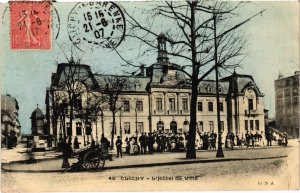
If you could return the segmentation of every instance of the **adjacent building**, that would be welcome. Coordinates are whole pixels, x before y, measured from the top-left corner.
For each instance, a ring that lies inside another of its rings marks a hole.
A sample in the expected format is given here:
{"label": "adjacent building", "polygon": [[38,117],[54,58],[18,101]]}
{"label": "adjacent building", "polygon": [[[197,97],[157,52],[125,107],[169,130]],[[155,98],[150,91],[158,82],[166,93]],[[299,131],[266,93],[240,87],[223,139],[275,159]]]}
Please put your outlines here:
{"label": "adjacent building", "polygon": [[37,104],[37,108],[32,112],[30,119],[31,119],[31,125],[32,135],[35,136],[41,136],[46,134],[45,129],[45,125],[44,120],[45,122],[45,117],[43,113],[39,108]]}
{"label": "adjacent building", "polygon": [[[180,69],[180,65],[171,62],[168,57],[164,35],[159,35],[158,40],[158,55],[155,63],[147,67],[142,65],[139,73],[133,76],[122,76],[93,74],[88,65],[70,64],[58,64],[57,72],[52,75],[52,85],[47,89],[46,100],[46,115],[50,134],[54,134],[58,137],[65,135],[73,137],[77,136],[79,141],[84,143],[92,138],[99,140],[99,136],[104,133],[108,138],[113,134],[124,138],[139,135],[143,132],[161,131],[167,133],[183,133],[188,131],[190,118],[190,108],[195,108],[197,112],[197,131],[202,132],[217,132],[217,105],[220,105],[221,117],[221,126],[224,133],[233,132],[239,132],[244,134],[248,131],[261,133],[265,131],[263,94],[259,89],[252,76],[235,73],[219,80],[220,103],[216,104],[216,83],[213,79],[200,82],[198,89],[198,101],[195,107],[190,107],[191,91],[189,81]],[[100,111],[89,117],[84,115],[91,111],[89,101],[96,101],[106,98],[107,104],[99,102]],[[110,104],[114,101],[113,95],[119,92],[116,106],[118,110],[115,114],[115,124],[113,124],[113,115]],[[70,72],[78,74],[70,76],[77,82],[71,84],[68,77]],[[73,86],[75,93],[71,94],[67,90]],[[70,110],[74,112],[71,117]],[[116,90],[122,85],[122,89]],[[128,83],[123,85],[124,81]]]}
{"label": "adjacent building", "polygon": [[292,76],[284,77],[281,73],[276,81],[275,79],[275,112],[276,124],[277,128],[288,133],[289,136],[295,137],[299,137],[299,93],[300,83],[299,85],[300,72],[296,71]]}
{"label": "adjacent building", "polygon": [[8,95],[1,95],[1,139],[2,147],[11,146],[12,140],[15,146],[16,139],[20,138],[21,132],[21,126],[18,117],[18,112],[19,108],[17,100],[13,97],[7,94]]}

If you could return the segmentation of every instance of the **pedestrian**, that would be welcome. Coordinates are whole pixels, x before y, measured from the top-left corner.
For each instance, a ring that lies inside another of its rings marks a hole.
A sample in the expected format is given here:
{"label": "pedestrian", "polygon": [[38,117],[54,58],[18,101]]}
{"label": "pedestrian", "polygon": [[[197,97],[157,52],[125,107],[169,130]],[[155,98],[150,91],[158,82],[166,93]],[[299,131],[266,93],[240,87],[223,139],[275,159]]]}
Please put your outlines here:
{"label": "pedestrian", "polygon": [[250,145],[251,135],[250,136],[248,129],[245,135],[247,145],[247,149]]}
{"label": "pedestrian", "polygon": [[103,133],[101,136],[101,141],[100,139],[101,145],[101,149],[103,153],[107,154],[108,152],[109,142],[107,138],[103,136],[105,135]]}
{"label": "pedestrian", "polygon": [[203,139],[203,148],[204,150],[208,150],[208,139],[209,141],[208,137],[209,138],[206,132],[204,132]]}
{"label": "pedestrian", "polygon": [[258,146],[260,138],[260,137],[257,131],[256,132],[254,136],[255,140],[255,146]]}
{"label": "pedestrian", "polygon": [[141,136],[139,138],[140,146],[141,146],[140,150],[141,154],[145,153],[145,144],[146,146],[145,142],[145,138],[144,133],[141,133]]}
{"label": "pedestrian", "polygon": [[122,139],[121,141],[120,136],[117,136],[116,144],[117,152],[117,159],[120,155],[122,159]]}
{"label": "pedestrian", "polygon": [[151,133],[148,133],[148,148],[149,154],[153,154],[153,150],[154,138]]}
{"label": "pedestrian", "polygon": [[93,138],[91,144],[90,148],[95,148],[96,144],[95,145],[95,140]]}
{"label": "pedestrian", "polygon": [[263,132],[262,130],[260,135],[261,139],[261,146],[263,146],[263,147],[267,144],[266,141],[266,136]]}
{"label": "pedestrian", "polygon": [[79,144],[77,136],[75,136],[73,145],[74,149],[79,149]]}
{"label": "pedestrian", "polygon": [[[144,137],[145,141],[144,150],[144,154],[146,154],[149,140],[146,132],[145,131]],[[149,150],[148,149],[148,151],[149,151]]]}
{"label": "pedestrian", "polygon": [[255,136],[251,131],[251,138],[252,148],[254,148],[255,144]]}
{"label": "pedestrian", "polygon": [[273,135],[272,135],[271,131],[268,131],[267,136],[267,146],[272,146]]}

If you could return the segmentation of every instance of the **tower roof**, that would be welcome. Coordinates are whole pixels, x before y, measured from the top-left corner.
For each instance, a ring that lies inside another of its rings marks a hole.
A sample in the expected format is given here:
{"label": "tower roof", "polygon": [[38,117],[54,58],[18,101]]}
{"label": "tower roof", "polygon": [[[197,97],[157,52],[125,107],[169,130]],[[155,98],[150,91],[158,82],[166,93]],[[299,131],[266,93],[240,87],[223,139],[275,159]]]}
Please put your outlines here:
{"label": "tower roof", "polygon": [[30,118],[33,119],[44,119],[45,117],[42,111],[37,107],[32,113]]}

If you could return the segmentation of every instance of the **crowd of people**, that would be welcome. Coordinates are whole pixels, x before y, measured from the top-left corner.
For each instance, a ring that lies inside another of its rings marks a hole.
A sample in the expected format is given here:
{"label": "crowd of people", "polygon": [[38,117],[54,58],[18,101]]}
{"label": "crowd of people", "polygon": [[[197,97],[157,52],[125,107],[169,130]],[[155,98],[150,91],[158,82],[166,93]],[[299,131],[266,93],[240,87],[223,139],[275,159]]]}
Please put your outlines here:
{"label": "crowd of people", "polygon": [[170,133],[170,134],[165,133],[161,132],[153,132],[145,133],[141,133],[140,137],[133,136],[129,138],[127,137],[125,138],[126,152],[128,154],[136,154],[140,153],[143,154],[150,153],[148,154],[153,154],[153,152],[163,152],[168,151],[172,152],[179,151],[184,151],[184,146],[185,140],[187,137],[187,135]]}
{"label": "crowd of people", "polygon": [[[186,145],[188,137],[188,133],[180,134],[158,132],[154,131],[154,132],[145,133],[141,133],[139,137],[135,136],[125,138],[124,143],[119,135],[116,139],[115,146],[117,150],[117,157],[122,157],[122,153],[124,152],[131,155],[142,154],[152,154],[155,152],[178,152],[186,150]],[[224,144],[224,148],[233,149],[234,146],[238,146],[238,148],[246,147],[267,146],[272,146],[272,142],[275,142],[279,145],[287,145],[288,141],[286,133],[279,134],[269,131],[265,135],[263,131],[259,132],[247,131],[246,134],[237,132],[235,134],[232,132],[227,133],[226,135],[222,134],[222,144]],[[198,132],[198,138],[195,142],[195,148],[198,150],[216,150],[218,142],[218,134],[215,132]],[[110,147],[110,143],[104,135],[102,135],[100,142],[102,148],[105,152]],[[75,138],[74,145],[74,149],[79,148],[78,139]],[[93,139],[91,146],[95,145],[95,141]]]}

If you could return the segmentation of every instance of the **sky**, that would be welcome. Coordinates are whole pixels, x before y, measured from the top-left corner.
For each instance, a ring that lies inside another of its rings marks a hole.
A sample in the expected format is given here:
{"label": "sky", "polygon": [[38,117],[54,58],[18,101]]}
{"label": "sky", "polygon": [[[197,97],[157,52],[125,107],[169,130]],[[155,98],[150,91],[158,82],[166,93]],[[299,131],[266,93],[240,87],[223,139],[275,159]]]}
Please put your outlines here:
{"label": "sky", "polygon": [[[299,70],[299,3],[295,1],[291,2],[258,2],[256,1],[239,8],[240,17],[240,21],[264,9],[267,9],[262,15],[243,26],[247,43],[244,51],[249,55],[243,60],[242,68],[236,69],[237,73],[252,75],[261,92],[265,94],[264,100],[265,104],[265,108],[270,110],[270,116],[274,116],[275,108],[274,80],[278,78],[279,72],[287,76],[292,75],[294,71]],[[45,96],[46,88],[50,86],[50,82],[51,74],[56,72],[57,62],[66,62],[62,49],[69,55],[72,44],[67,35],[67,21],[68,15],[75,3],[56,3],[54,5],[57,10],[60,20],[60,28],[58,38],[53,40],[51,50],[45,51],[20,50],[18,51],[10,49],[10,33],[9,10],[3,11],[9,5],[5,4],[0,15],[2,18],[1,29],[1,53],[0,57],[1,67],[1,93],[11,95],[17,99],[20,107],[19,112],[19,118],[22,128],[22,133],[30,133],[31,128],[30,117],[37,104],[39,104],[39,108],[45,112]],[[82,59],[82,63],[90,65],[94,72],[105,73],[109,74],[120,73],[127,69],[121,65],[125,63],[113,52],[107,49],[95,49],[87,53],[83,53],[74,49],[74,50]],[[149,66],[156,61],[157,53],[152,51],[144,57],[136,57],[138,52],[138,43],[126,39],[120,45],[118,49],[125,58],[132,59],[132,62],[137,65],[143,63]],[[126,9],[131,10],[148,6],[147,2],[137,2],[125,3],[121,3]],[[159,25],[163,31],[165,25],[162,21]],[[171,61],[176,59],[170,58]]]}

